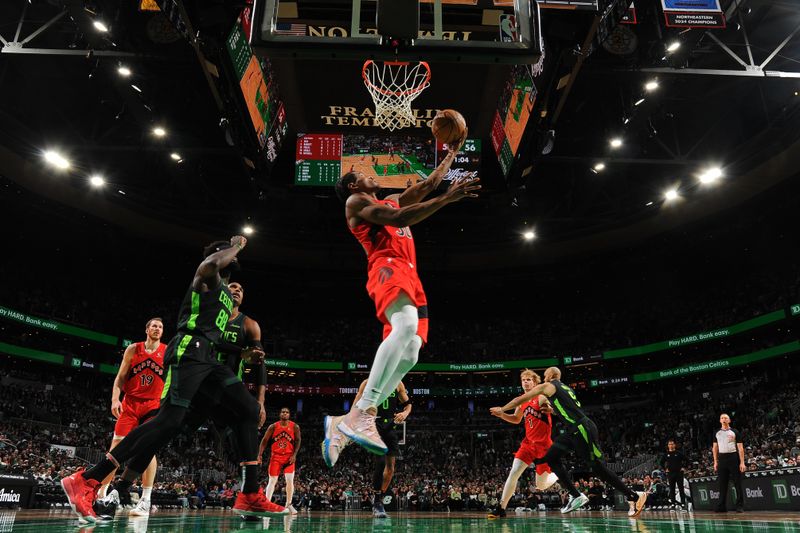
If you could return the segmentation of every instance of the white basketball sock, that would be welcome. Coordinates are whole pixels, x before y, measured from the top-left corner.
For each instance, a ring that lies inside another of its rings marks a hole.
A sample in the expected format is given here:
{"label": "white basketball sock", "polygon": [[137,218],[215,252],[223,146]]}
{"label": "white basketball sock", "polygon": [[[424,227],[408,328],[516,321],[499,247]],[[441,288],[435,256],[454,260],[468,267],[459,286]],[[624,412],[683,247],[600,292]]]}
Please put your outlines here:
{"label": "white basketball sock", "polygon": [[501,506],[504,510],[514,493],[516,489],[518,481],[522,474],[529,466],[518,458],[514,458],[510,472],[504,486],[501,499]]}
{"label": "white basketball sock", "polygon": [[[417,308],[411,304],[408,296],[402,294],[386,312],[393,330],[380,345],[377,351],[362,397],[356,405],[358,409],[364,410],[378,403],[380,398],[388,396],[397,386],[402,377],[397,378],[396,372],[401,364],[405,351],[409,344],[416,335],[418,324],[418,315]],[[386,396],[382,395],[386,392]]]}

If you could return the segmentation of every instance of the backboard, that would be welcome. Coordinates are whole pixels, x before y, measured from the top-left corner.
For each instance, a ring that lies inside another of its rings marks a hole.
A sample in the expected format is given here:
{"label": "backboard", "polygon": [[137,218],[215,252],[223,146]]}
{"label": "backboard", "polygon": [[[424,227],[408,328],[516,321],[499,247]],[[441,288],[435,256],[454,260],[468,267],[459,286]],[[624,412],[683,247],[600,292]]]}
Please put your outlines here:
{"label": "backboard", "polygon": [[540,16],[537,0],[420,0],[420,28],[418,37],[409,43],[393,47],[377,32],[376,17],[378,2],[392,0],[255,0],[249,40],[255,53],[271,57],[290,57],[294,59],[366,59],[507,64],[534,64],[539,61],[542,51]]}

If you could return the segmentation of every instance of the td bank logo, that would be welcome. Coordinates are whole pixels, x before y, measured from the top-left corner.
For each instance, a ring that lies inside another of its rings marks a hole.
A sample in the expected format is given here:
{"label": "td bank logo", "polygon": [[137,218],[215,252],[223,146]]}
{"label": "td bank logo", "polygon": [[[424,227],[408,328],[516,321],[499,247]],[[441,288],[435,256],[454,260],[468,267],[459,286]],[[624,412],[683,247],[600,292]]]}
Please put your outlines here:
{"label": "td bank logo", "polygon": [[702,488],[700,489],[699,490],[700,500],[704,502],[705,502],[709,501],[709,497],[708,492],[706,489]]}
{"label": "td bank logo", "polygon": [[564,363],[565,365],[569,365],[572,364],[572,357],[568,356],[565,356],[564,359]]}
{"label": "td bank logo", "polygon": [[784,479],[774,479],[771,480],[773,496],[776,503],[791,503],[791,496],[798,492],[795,486],[790,487]]}

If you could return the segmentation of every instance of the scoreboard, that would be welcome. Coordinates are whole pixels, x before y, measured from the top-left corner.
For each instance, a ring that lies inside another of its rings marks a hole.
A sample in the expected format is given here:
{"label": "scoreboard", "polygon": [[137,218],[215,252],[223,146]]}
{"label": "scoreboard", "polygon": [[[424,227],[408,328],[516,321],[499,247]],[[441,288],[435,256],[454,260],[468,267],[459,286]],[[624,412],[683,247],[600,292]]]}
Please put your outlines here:
{"label": "scoreboard", "polygon": [[[427,138],[334,134],[316,134],[298,134],[296,147],[295,186],[333,186],[340,176],[350,171],[364,172],[375,179],[384,189],[402,189],[428,177],[447,153],[447,146]],[[478,178],[481,162],[481,139],[467,139],[455,159],[444,181]]]}
{"label": "scoreboard", "polygon": [[341,162],[343,138],[343,134],[308,134],[298,136],[296,151],[295,184],[300,185],[333,186],[341,175]]}

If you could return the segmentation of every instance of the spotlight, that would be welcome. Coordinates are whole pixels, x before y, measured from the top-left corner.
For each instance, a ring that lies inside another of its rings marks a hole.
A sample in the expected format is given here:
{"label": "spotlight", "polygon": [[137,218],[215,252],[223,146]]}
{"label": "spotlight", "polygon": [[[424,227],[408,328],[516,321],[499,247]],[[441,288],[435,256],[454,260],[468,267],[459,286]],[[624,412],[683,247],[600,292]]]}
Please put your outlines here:
{"label": "spotlight", "polygon": [[599,172],[605,169],[606,167],[606,165],[604,163],[600,162],[595,165],[594,165],[593,169],[598,172]]}
{"label": "spotlight", "polygon": [[132,71],[127,67],[121,64],[118,68],[118,72],[121,76],[125,77],[129,77],[132,73]]}
{"label": "spotlight", "polygon": [[54,151],[49,150],[44,153],[44,157],[47,162],[56,167],[60,169],[64,170],[70,167],[69,161],[59,153]]}
{"label": "spotlight", "polygon": [[92,186],[97,188],[102,187],[106,183],[104,178],[98,175],[93,175],[95,176],[91,176],[89,181]]}
{"label": "spotlight", "polygon": [[674,41],[668,45],[667,50],[669,52],[673,52],[680,48],[681,44],[680,41],[675,40],[677,41]]}
{"label": "spotlight", "polygon": [[137,86],[133,84],[131,84],[131,88],[132,88],[139,93],[142,93],[142,90]]}
{"label": "spotlight", "polygon": [[92,25],[99,31],[104,33],[109,31],[109,29],[103,22],[99,20],[95,20]]}
{"label": "spotlight", "polygon": [[618,138],[614,138],[610,140],[610,146],[613,148],[617,148],[621,147],[623,143],[622,139]]}
{"label": "spotlight", "polygon": [[704,184],[711,184],[717,182],[723,175],[722,171],[719,167],[715,167],[708,170],[699,176],[699,181]]}
{"label": "spotlight", "polygon": [[171,159],[175,160],[176,161],[181,161],[182,158],[181,158],[180,154],[174,152],[170,154]]}
{"label": "spotlight", "polygon": [[625,117],[623,120],[623,124],[627,125],[630,121],[630,118],[629,117]]}
{"label": "spotlight", "polygon": [[642,98],[638,100],[634,103],[634,106],[638,106],[644,103],[645,99],[643,98]]}
{"label": "spotlight", "polygon": [[645,89],[649,92],[656,90],[659,86],[658,82],[654,80],[651,80],[645,84]]}
{"label": "spotlight", "polygon": [[242,232],[246,235],[252,235],[254,232],[254,228],[248,225],[247,225],[242,228]]}
{"label": "spotlight", "polygon": [[653,201],[650,201],[644,205],[648,206],[652,206],[654,202]]}
{"label": "spotlight", "polygon": [[536,235],[534,231],[530,231],[523,232],[523,238],[528,241],[535,239]]}
{"label": "spotlight", "polygon": [[166,136],[166,130],[162,127],[155,127],[152,131],[153,134],[158,137],[162,137]]}
{"label": "spotlight", "polygon": [[668,190],[664,193],[664,197],[666,201],[671,201],[676,200],[679,196],[678,192],[676,188],[675,188]]}

